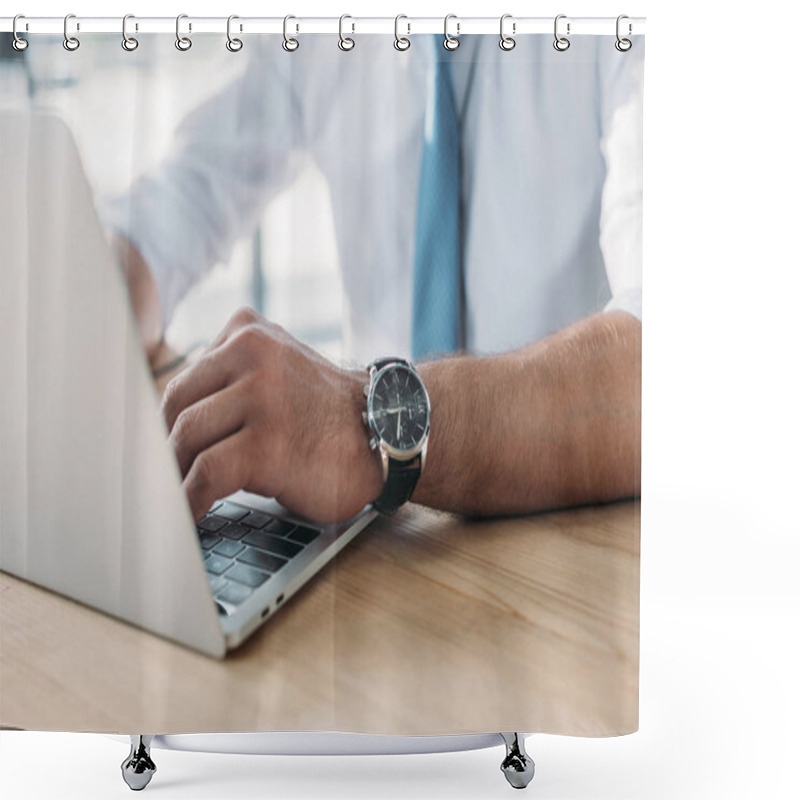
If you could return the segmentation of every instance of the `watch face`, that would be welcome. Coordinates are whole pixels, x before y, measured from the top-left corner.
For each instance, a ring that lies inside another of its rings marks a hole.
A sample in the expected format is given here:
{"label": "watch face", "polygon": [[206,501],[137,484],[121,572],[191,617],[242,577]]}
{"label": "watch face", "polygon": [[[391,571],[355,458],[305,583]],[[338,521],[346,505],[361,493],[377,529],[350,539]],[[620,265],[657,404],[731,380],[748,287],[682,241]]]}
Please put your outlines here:
{"label": "watch face", "polygon": [[429,421],[429,404],[424,386],[416,373],[404,365],[390,365],[379,372],[371,394],[370,411],[375,430],[386,445],[399,453],[410,453],[419,448],[427,433]]}

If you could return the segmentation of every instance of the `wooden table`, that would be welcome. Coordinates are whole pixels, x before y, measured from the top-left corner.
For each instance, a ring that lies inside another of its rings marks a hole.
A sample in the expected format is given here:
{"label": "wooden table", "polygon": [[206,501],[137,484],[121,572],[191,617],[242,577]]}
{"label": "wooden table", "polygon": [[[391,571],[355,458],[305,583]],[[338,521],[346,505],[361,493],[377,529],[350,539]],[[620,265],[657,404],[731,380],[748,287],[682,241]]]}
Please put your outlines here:
{"label": "wooden table", "polygon": [[[638,726],[639,548],[640,504],[636,501],[523,517],[474,522],[409,504],[393,518],[376,520],[248,641],[221,663],[7,574],[0,572],[0,726],[30,729],[134,733],[331,730],[404,735],[436,735],[506,730],[604,736],[633,732]],[[155,359],[156,366],[173,363],[175,354],[165,346]],[[164,374],[156,382],[161,392],[171,374]]]}
{"label": "wooden table", "polygon": [[240,649],[218,662],[6,574],[0,574],[0,725],[27,729],[138,733],[306,730],[333,730],[405,735],[517,730],[603,736],[632,732],[638,727],[639,503],[635,501],[519,518],[474,522],[414,506],[404,507],[393,520],[379,519],[368,528]]}

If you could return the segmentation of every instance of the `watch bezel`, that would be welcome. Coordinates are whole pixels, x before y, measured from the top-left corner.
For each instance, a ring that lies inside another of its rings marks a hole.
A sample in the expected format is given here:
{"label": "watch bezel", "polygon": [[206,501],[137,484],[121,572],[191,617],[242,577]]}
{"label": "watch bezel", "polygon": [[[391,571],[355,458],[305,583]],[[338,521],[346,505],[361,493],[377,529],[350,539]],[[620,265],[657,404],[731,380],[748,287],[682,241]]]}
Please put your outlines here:
{"label": "watch bezel", "polygon": [[[411,364],[401,361],[397,361],[385,365],[379,369],[372,368],[370,379],[370,386],[367,401],[367,420],[370,429],[378,439],[382,450],[390,457],[399,461],[409,461],[421,454],[426,448],[430,430],[430,419],[431,407],[427,389],[419,374]],[[427,408],[427,417],[425,429],[418,443],[412,449],[404,450],[394,447],[384,439],[378,429],[374,416],[374,389],[385,372],[396,369],[404,369],[414,374],[422,388]]]}

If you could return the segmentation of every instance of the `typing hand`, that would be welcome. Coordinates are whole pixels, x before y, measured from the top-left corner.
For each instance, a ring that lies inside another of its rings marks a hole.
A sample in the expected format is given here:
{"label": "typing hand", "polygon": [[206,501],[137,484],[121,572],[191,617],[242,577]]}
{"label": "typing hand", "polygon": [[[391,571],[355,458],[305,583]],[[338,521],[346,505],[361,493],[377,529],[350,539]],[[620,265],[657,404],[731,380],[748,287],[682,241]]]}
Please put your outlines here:
{"label": "typing hand", "polygon": [[199,360],[171,381],[166,388],[162,408],[193,515],[198,521],[216,499],[241,489],[276,498],[289,509],[320,522],[347,520],[381,493],[381,471],[379,461],[369,449],[368,436],[360,418],[365,406],[363,387],[367,381],[366,373],[345,370],[336,366],[248,308],[235,313],[218,338]]}

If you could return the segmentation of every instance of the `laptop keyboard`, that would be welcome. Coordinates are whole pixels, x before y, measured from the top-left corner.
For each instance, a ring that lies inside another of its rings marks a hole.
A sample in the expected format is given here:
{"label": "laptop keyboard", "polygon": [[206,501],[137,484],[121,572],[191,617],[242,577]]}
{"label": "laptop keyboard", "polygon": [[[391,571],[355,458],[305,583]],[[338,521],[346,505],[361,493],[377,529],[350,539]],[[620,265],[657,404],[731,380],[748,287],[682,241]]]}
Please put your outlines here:
{"label": "laptop keyboard", "polygon": [[220,613],[227,614],[247,599],[253,591],[281,570],[320,535],[320,530],[296,524],[226,501],[216,505],[196,526],[204,558],[205,570]]}

